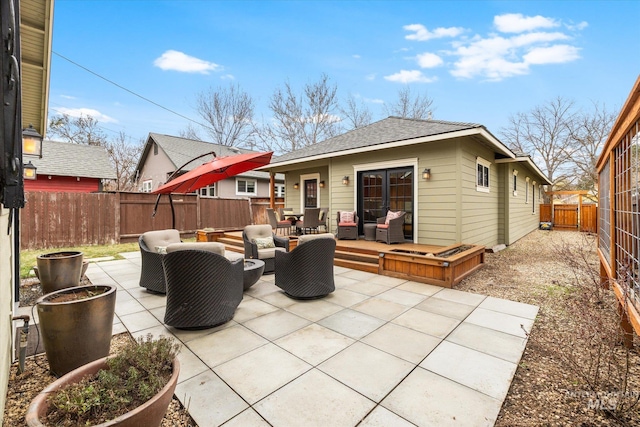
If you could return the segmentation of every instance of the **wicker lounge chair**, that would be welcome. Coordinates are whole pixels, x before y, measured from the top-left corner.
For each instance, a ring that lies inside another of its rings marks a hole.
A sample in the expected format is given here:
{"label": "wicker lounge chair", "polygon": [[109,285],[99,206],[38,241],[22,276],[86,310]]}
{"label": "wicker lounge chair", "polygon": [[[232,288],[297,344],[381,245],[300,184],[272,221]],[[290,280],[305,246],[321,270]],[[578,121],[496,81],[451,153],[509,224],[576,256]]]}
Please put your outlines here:
{"label": "wicker lounge chair", "polygon": [[181,329],[203,329],[213,327],[231,320],[243,297],[243,260],[238,259],[231,261],[219,254],[205,250],[189,249],[178,246],[170,246],[162,261],[166,277],[167,293],[166,309],[164,320],[164,324]]}
{"label": "wicker lounge chair", "polygon": [[171,229],[160,230],[145,232],[139,238],[139,245],[141,253],[142,264],[139,285],[153,292],[162,293],[166,293],[166,284],[162,265],[162,261],[166,247],[171,244],[180,242],[180,235],[178,230]]}
{"label": "wicker lounge chair", "polygon": [[288,296],[298,299],[311,299],[323,297],[335,290],[334,277],[334,261],[336,242],[333,234],[327,233],[299,236],[298,245],[290,252],[276,252],[275,257],[275,284],[283,290]]}
{"label": "wicker lounge chair", "polygon": [[[289,238],[276,236],[273,232],[270,225],[266,224],[263,225],[249,225],[244,228],[243,233],[244,250],[246,259],[259,259],[265,262],[265,268],[264,272],[273,272],[275,267],[275,253],[279,251],[289,251]],[[268,247],[258,248],[258,241],[262,247],[270,236],[273,241],[273,247]]]}
{"label": "wicker lounge chair", "polygon": [[396,212],[389,211],[388,215],[377,219],[376,234],[376,241],[382,241],[388,244],[397,243],[401,243],[405,241],[404,234],[404,224],[405,212],[400,211]]}
{"label": "wicker lounge chair", "polygon": [[339,239],[349,239],[358,240],[358,225],[359,219],[356,211],[337,211],[337,233],[336,237]]}

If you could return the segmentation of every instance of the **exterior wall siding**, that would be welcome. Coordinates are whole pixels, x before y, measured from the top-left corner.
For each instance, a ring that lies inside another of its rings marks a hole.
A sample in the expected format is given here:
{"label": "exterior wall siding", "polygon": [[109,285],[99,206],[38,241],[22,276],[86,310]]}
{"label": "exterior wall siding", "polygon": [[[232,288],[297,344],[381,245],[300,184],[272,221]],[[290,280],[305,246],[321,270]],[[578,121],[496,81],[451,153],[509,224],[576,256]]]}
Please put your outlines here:
{"label": "exterior wall siding", "polygon": [[[4,414],[4,409],[8,384],[8,380],[12,358],[12,341],[13,337],[12,328],[12,318],[14,310],[13,275],[13,266],[15,254],[13,252],[13,233],[9,234],[3,231],[0,235],[0,296],[0,304],[2,304],[0,320],[0,335],[3,341],[0,347],[0,409]],[[0,229],[6,231],[8,227],[9,210],[0,205]],[[1,417],[0,424],[2,424]]]}
{"label": "exterior wall siding", "polygon": [[[518,240],[537,228],[539,223],[539,209],[538,190],[539,180],[535,178],[533,172],[529,170],[521,164],[512,164],[506,164],[507,168],[505,172],[508,179],[509,185],[508,197],[509,203],[509,213],[507,241],[502,242],[509,245]],[[517,195],[514,195],[513,188],[513,170],[519,171],[516,177]],[[529,178],[528,186],[530,190],[526,191],[527,183],[527,178]],[[535,179],[536,185],[534,191],[532,183]],[[535,191],[535,197],[532,201],[532,195]]]}
{"label": "exterior wall siding", "polygon": [[87,193],[100,191],[101,187],[99,178],[86,178],[80,177],[79,181],[76,177],[62,176],[49,176],[39,175],[36,180],[25,180],[24,185],[25,191],[65,192],[72,192]]}
{"label": "exterior wall siding", "polygon": [[[483,245],[489,247],[498,244],[498,207],[500,186],[499,182],[498,166],[496,165],[493,151],[470,141],[465,141],[461,147],[462,162],[461,169],[462,214],[460,242]],[[489,192],[477,191],[477,173],[476,160],[478,156],[490,163],[489,174]]]}

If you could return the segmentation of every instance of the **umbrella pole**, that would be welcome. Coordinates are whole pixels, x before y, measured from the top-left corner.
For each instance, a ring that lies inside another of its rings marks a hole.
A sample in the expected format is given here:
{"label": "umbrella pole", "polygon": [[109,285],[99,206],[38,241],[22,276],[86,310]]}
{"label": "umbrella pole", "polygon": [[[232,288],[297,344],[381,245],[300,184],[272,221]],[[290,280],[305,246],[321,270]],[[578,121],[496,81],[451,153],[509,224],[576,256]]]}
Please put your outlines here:
{"label": "umbrella pole", "polygon": [[171,194],[170,192],[168,195],[171,209],[172,217],[172,228],[175,229],[175,212]]}

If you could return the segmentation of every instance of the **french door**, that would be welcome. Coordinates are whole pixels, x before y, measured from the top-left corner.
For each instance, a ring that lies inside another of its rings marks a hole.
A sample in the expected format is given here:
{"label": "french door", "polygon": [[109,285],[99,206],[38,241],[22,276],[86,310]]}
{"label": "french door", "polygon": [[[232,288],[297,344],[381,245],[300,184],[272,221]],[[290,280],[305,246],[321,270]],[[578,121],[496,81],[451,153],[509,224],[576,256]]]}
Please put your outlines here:
{"label": "french door", "polygon": [[363,232],[363,224],[376,222],[377,218],[385,216],[389,210],[406,212],[404,228],[405,239],[413,241],[413,190],[414,172],[412,167],[399,168],[364,171],[358,173],[358,215],[362,220],[359,225],[359,233]]}

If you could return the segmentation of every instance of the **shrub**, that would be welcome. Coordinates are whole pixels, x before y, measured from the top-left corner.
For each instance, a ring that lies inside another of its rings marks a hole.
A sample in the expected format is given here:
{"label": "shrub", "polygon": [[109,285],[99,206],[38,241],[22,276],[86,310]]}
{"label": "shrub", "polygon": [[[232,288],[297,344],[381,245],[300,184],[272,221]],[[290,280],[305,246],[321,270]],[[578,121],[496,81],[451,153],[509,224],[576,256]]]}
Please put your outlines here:
{"label": "shrub", "polygon": [[115,356],[107,359],[108,368],[98,371],[96,375],[85,377],[79,382],[61,389],[49,398],[49,410],[47,416],[47,425],[62,426],[93,425],[105,422],[117,417],[141,405],[160,391],[167,383],[172,374],[172,363],[181,347],[170,338],[164,337],[154,340],[151,335],[139,338],[137,342],[132,341]]}

